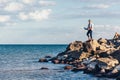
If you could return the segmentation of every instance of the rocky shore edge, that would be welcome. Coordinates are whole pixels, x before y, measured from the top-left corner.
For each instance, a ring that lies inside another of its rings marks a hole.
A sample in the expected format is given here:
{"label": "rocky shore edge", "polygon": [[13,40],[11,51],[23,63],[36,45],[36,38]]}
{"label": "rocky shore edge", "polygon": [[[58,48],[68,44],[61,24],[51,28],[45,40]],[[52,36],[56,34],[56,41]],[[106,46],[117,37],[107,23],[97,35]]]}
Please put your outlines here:
{"label": "rocky shore edge", "polygon": [[[69,44],[64,52],[59,53],[57,56],[53,57],[49,56],[45,56],[44,58],[40,58],[39,61],[40,62],[48,62],[50,61],[55,64],[69,64],[63,68],[66,70],[70,70],[74,72],[82,71],[87,74],[91,74],[97,77],[101,77],[114,78],[117,80],[120,80],[120,34],[116,33],[115,32],[115,37],[114,35],[113,39],[107,39],[101,38],[97,40],[93,39],[94,40],[89,40],[84,42],[80,41],[75,41]],[[45,67],[44,69],[46,69]]]}

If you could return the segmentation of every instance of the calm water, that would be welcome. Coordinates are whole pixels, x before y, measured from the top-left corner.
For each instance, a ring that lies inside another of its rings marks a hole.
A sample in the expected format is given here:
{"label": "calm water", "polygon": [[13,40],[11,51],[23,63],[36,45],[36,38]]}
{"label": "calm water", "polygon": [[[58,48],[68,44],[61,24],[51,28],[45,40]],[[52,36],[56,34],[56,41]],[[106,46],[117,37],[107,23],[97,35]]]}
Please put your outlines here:
{"label": "calm water", "polygon": [[[0,80],[115,80],[113,79],[97,78],[92,76],[92,75],[83,74],[82,72],[74,73],[70,71],[67,71],[63,70],[64,65],[58,64],[58,65],[50,63],[39,63],[38,61],[40,57],[44,57],[45,55],[49,55],[56,56],[57,54],[58,53],[64,51],[66,47],[66,45],[0,45]],[[48,70],[40,70],[41,67],[47,67],[50,69]]]}

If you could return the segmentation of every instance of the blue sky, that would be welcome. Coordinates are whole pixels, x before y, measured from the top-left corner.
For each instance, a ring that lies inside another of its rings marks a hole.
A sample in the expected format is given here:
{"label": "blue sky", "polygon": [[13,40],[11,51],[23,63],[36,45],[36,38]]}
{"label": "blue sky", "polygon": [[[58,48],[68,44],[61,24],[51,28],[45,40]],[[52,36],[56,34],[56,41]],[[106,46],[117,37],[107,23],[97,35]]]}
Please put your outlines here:
{"label": "blue sky", "polygon": [[95,24],[94,29],[94,33],[93,35],[95,39],[97,39],[101,37],[106,38],[113,38],[115,32],[116,32],[120,33],[120,5],[120,1],[118,0],[0,0],[0,44],[67,44],[73,41],[78,40],[84,41],[87,40],[86,31],[82,27],[86,27],[88,23],[88,19],[91,19],[94,24]]}

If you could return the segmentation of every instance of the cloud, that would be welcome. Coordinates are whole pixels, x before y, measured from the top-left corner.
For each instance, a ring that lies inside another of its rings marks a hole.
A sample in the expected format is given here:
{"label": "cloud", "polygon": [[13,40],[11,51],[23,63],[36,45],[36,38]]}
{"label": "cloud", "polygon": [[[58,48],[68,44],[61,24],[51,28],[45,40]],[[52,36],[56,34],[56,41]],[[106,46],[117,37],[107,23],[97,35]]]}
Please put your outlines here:
{"label": "cloud", "polygon": [[97,39],[101,37],[109,39],[113,38],[115,32],[120,32],[120,26],[106,25],[95,25],[94,28],[95,28],[94,33],[95,34],[93,34],[96,39],[97,37]]}
{"label": "cloud", "polygon": [[39,4],[42,6],[53,6],[57,4],[53,1],[47,1],[41,0],[43,1],[39,1]]}
{"label": "cloud", "polygon": [[[116,3],[116,5],[119,1],[120,2],[119,0],[72,0],[71,1],[75,2],[76,1],[77,3],[80,2],[93,3],[110,3],[111,4]],[[70,0],[69,0],[69,1],[70,1]]]}
{"label": "cloud", "polygon": [[24,6],[23,5],[23,4],[16,2],[10,2],[12,3],[8,3],[7,7],[6,5],[4,9],[6,11],[18,11],[22,10]]}
{"label": "cloud", "polygon": [[22,13],[19,13],[18,17],[22,20],[26,20],[30,17],[27,15],[23,12],[20,12]]}
{"label": "cloud", "polygon": [[0,0],[0,3],[5,3],[9,1],[10,0]]}
{"label": "cloud", "polygon": [[100,4],[96,5],[90,5],[83,7],[86,9],[105,9],[110,7],[110,5],[103,4]]}
{"label": "cloud", "polygon": [[34,2],[36,0],[22,0],[22,2],[26,4],[30,4]]}
{"label": "cloud", "polygon": [[44,9],[40,11],[38,10],[32,12],[26,13],[26,14],[22,12],[22,14],[21,12],[18,16],[21,20],[25,20],[32,19],[30,20],[40,21],[45,19],[49,19],[48,18],[52,10],[50,9]]}
{"label": "cloud", "polygon": [[10,16],[6,15],[0,15],[0,23],[2,23],[10,21]]}

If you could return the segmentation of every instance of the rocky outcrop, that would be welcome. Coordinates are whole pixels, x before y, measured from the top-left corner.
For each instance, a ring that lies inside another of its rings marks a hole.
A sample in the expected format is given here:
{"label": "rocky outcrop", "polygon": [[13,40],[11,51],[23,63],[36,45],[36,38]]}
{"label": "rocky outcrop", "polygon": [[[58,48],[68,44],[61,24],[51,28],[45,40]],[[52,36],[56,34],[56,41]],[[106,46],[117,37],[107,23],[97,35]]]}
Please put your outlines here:
{"label": "rocky outcrop", "polygon": [[[120,70],[120,35],[117,33],[115,33],[115,35],[113,39],[107,39],[101,38],[97,40],[89,40],[84,42],[80,41],[76,41],[69,44],[65,51],[60,53],[55,57],[54,58],[48,57],[52,59],[47,60],[49,59],[42,59],[38,60],[41,62],[45,62],[50,61],[56,64],[70,64],[70,67],[69,65],[64,67],[64,69],[69,70],[76,71],[74,72],[80,71],[84,71],[84,73],[90,73],[96,75],[94,76],[103,77],[101,76],[108,77],[117,77],[119,78],[120,74],[119,76]],[[112,75],[114,76],[111,76]]]}

